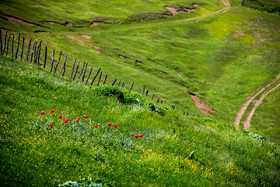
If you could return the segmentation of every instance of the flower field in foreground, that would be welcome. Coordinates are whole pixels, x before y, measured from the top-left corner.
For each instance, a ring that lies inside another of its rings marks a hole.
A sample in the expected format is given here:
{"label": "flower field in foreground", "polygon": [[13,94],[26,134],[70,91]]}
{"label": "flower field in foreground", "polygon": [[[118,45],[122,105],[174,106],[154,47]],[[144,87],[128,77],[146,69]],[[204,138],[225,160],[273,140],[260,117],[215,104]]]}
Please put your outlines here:
{"label": "flower field in foreground", "polygon": [[[2,186],[57,186],[68,181],[85,181],[89,178],[98,184],[118,186],[181,186],[236,185],[241,186],[249,184],[255,186],[262,185],[275,186],[279,185],[279,160],[280,152],[278,147],[261,136],[236,131],[231,125],[217,123],[214,119],[199,117],[186,117],[172,109],[160,113],[141,103],[124,103],[116,97],[101,95],[100,91],[118,89],[113,87],[104,87],[92,88],[82,87],[74,81],[70,82],[55,75],[51,75],[41,68],[31,67],[9,59],[0,57],[0,150],[0,179]],[[130,93],[123,93],[130,97]]]}

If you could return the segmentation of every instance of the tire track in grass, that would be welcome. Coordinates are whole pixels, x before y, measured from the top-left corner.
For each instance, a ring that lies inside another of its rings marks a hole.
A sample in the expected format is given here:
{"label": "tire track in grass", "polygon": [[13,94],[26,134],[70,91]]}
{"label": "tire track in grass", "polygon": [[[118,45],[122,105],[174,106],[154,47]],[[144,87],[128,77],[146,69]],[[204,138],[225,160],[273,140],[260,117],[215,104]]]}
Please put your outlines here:
{"label": "tire track in grass", "polygon": [[280,84],[279,82],[276,86],[275,86],[271,88],[271,86],[272,84],[277,82],[280,78],[280,74],[278,75],[277,75],[275,79],[271,80],[270,83],[265,86],[260,87],[254,91],[251,95],[247,97],[245,101],[242,105],[239,111],[237,112],[236,117],[234,122],[234,126],[236,127],[240,125],[240,122],[244,114],[248,107],[258,95],[262,94],[259,100],[256,101],[255,100],[253,109],[251,110],[245,122],[243,122],[245,131],[246,130],[247,132],[250,126],[250,121],[257,107],[261,104],[263,99],[272,91],[277,88]]}
{"label": "tire track in grass", "polygon": [[245,131],[249,131],[250,123],[250,122],[257,107],[261,104],[263,100],[269,93],[273,91],[280,86],[280,82],[277,82],[279,83],[274,86],[269,88],[270,89],[264,90],[266,91],[262,93],[260,98],[254,102],[254,105],[247,117],[246,121],[241,122],[243,123],[243,127]]}

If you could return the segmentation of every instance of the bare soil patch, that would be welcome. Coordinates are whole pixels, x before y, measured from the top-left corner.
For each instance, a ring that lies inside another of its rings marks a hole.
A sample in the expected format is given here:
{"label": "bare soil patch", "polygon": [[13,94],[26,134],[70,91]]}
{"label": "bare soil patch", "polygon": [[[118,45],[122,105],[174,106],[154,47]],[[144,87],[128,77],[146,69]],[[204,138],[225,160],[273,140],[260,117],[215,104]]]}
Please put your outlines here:
{"label": "bare soil patch", "polygon": [[165,6],[166,9],[172,13],[172,16],[174,16],[180,13],[188,13],[196,10],[196,8],[190,8],[182,6],[178,9],[174,8],[175,7]]}
{"label": "bare soil patch", "polygon": [[53,25],[60,25],[70,27],[72,27],[74,25],[70,22],[66,22],[63,24],[59,23],[55,21],[40,21],[43,23],[47,23]]}
{"label": "bare soil patch", "polygon": [[120,55],[118,56],[122,59],[127,59],[127,57],[122,55]]}
{"label": "bare soil patch", "polygon": [[100,24],[104,24],[106,22],[102,21],[94,21],[89,25],[92,26],[96,26]]}
{"label": "bare soil patch", "polygon": [[90,40],[92,37],[88,35],[80,35],[84,38]]}
{"label": "bare soil patch", "polygon": [[22,19],[7,15],[3,14],[3,16],[7,19],[0,18],[2,20],[6,21],[15,25],[20,25],[20,24],[28,26],[40,26],[40,25],[26,21]]}
{"label": "bare soil patch", "polygon": [[193,100],[195,104],[201,111],[202,112],[207,115],[212,116],[210,115],[216,112],[209,106],[200,100],[198,96],[191,94],[190,95]]}
{"label": "bare soil patch", "polygon": [[90,47],[95,49],[96,51],[100,52],[100,48],[92,44],[87,43],[82,40],[79,39],[74,37],[75,36],[71,36],[69,35],[65,34],[63,35],[73,40],[77,41]]}

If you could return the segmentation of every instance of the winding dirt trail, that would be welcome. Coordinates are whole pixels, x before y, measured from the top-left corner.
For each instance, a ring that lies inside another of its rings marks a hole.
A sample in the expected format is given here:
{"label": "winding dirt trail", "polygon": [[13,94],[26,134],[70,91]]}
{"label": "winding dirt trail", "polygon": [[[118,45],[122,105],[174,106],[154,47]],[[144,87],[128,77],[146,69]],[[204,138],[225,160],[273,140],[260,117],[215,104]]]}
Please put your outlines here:
{"label": "winding dirt trail", "polygon": [[[279,74],[265,86],[261,87],[260,87],[251,94],[251,95],[247,97],[245,101],[242,105],[239,111],[237,112],[236,117],[234,122],[234,126],[236,127],[240,125],[240,122],[244,114],[248,107],[252,102],[253,106],[253,107],[249,113],[245,121],[242,122],[244,130],[248,131],[250,126],[250,122],[257,107],[261,104],[263,100],[267,95],[278,87],[280,86],[280,74]],[[261,94],[260,98],[258,100],[254,100],[256,97],[260,95]]]}

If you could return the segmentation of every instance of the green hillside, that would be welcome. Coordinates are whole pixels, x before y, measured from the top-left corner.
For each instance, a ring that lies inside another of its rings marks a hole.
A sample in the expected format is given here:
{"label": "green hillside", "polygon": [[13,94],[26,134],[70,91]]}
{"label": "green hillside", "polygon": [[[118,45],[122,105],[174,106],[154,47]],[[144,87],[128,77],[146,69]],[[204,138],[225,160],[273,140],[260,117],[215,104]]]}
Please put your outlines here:
{"label": "green hillside", "polygon": [[[118,87],[105,87],[85,88],[74,82],[70,82],[66,79],[51,74],[39,67],[32,67],[11,59],[0,57],[1,90],[1,135],[1,186],[54,186],[70,181],[82,181],[90,176],[93,183],[100,182],[116,186],[177,185],[193,185],[197,186],[206,185],[267,185],[275,186],[279,185],[279,148],[268,141],[257,135],[238,132],[230,125],[218,123],[214,120],[209,118],[187,117],[173,110],[167,110],[164,114],[160,114],[140,103],[129,104],[133,94],[123,100],[116,97],[106,97],[109,93],[114,94]],[[118,128],[107,126],[109,122],[116,124]],[[143,134],[143,138],[136,138],[134,134]],[[64,122],[67,117],[71,121],[67,123]],[[138,100],[146,101],[138,95]],[[76,122],[77,117],[81,117],[80,122]],[[44,115],[40,115],[40,111],[44,111]],[[57,118],[62,114],[62,119]],[[82,117],[88,114],[88,118]],[[54,109],[54,113],[49,112]],[[49,124],[53,125],[52,129]]]}
{"label": "green hillside", "polygon": [[[2,0],[0,6],[1,50],[9,37],[8,54],[6,45],[0,56],[1,66],[0,72],[1,153],[1,179],[6,186],[42,186],[58,185],[70,180],[77,181],[91,177],[93,183],[100,179],[105,184],[116,186],[152,186],[187,185],[193,186],[228,185],[279,186],[279,131],[280,39],[280,18],[277,1],[205,0],[191,1],[133,0],[104,1],[99,0],[73,1],[60,1]],[[39,68],[31,60],[31,50],[27,56],[28,42],[37,49],[39,41],[42,41]],[[82,67],[86,64],[87,68],[84,75],[86,79],[91,69],[93,70],[87,86],[81,81]],[[13,60],[20,32],[19,54],[23,53],[23,59]],[[72,75],[72,67],[76,67],[80,64],[74,81],[69,79]],[[52,59],[58,72],[50,72]],[[118,128],[108,127],[107,122],[118,123]],[[59,76],[66,62],[64,77]],[[70,118],[69,125],[63,123],[65,118]],[[135,138],[134,134],[143,134],[143,138]],[[46,67],[43,67],[47,46]],[[93,79],[100,67],[102,71]],[[133,91],[128,92],[133,82]],[[24,36],[24,50],[21,49]],[[59,114],[63,116],[63,120],[58,119]],[[81,122],[74,121],[81,116]],[[100,75],[100,85],[96,86]],[[44,116],[39,115],[41,111],[45,112]],[[82,115],[90,115],[84,119]],[[55,108],[55,113],[49,112]],[[111,86],[115,81],[115,87]]]}

